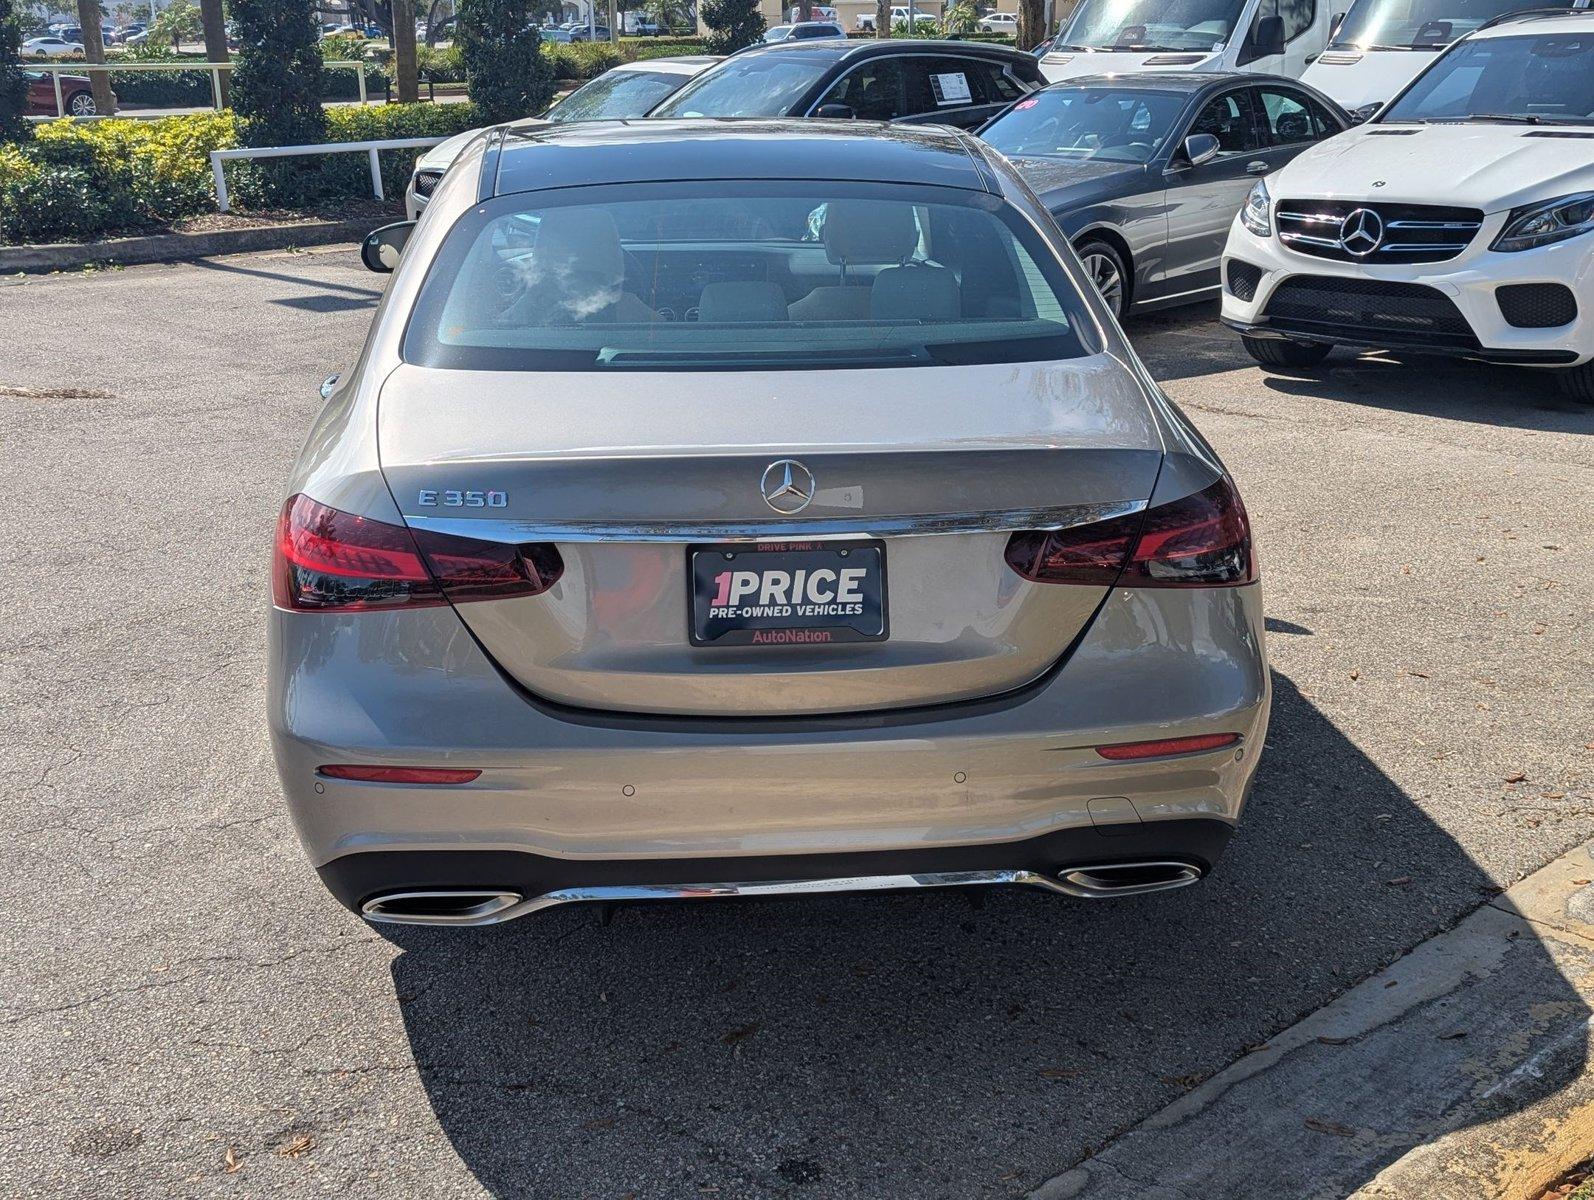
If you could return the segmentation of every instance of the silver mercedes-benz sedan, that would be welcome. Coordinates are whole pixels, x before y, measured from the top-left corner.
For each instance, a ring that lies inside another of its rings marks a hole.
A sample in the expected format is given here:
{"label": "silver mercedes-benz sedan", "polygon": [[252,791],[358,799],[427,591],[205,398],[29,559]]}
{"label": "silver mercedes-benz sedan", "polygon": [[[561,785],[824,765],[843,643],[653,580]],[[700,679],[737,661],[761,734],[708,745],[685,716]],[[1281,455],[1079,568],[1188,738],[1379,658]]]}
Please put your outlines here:
{"label": "silver mercedes-benz sedan", "polygon": [[1270,698],[1256,557],[1246,511],[1218,457],[1144,372],[1049,216],[1001,157],[959,131],[847,122],[660,121],[497,132],[470,144],[418,222],[373,233],[365,258],[393,274],[356,365],[333,384],[291,476],[275,542],[269,722],[281,779],[306,851],[336,897],[373,921],[476,926],[572,902],[1021,884],[1081,898],[1181,887],[1211,870],[1236,824],[1262,748]]}

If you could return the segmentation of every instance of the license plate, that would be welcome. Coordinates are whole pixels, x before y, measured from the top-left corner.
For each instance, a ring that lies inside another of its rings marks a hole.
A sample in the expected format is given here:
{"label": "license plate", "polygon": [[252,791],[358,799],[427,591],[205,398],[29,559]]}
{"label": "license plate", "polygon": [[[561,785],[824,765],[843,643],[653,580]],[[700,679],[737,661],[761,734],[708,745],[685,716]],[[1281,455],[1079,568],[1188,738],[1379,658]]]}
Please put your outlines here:
{"label": "license plate", "polygon": [[688,552],[691,593],[690,642],[696,646],[747,646],[816,645],[885,640],[888,635],[884,543],[872,541],[744,543],[690,547]]}

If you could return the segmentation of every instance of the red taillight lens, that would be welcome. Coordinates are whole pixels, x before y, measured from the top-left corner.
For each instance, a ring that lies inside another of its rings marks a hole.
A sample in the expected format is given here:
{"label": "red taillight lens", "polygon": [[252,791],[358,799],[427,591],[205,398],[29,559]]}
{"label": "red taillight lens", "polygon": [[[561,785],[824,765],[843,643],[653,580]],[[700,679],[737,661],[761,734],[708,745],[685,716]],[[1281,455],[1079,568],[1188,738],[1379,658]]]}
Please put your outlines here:
{"label": "red taillight lens", "polygon": [[1130,760],[1209,751],[1233,745],[1241,739],[1237,733],[1219,733],[1178,738],[1116,744],[1096,747],[1096,751],[1101,757],[1112,760]]}
{"label": "red taillight lens", "polygon": [[300,611],[358,611],[425,606],[540,594],[556,582],[564,568],[556,547],[549,545],[514,546],[408,528],[342,512],[299,494],[288,500],[279,519],[273,567],[273,599],[279,607]]}
{"label": "red taillight lens", "polygon": [[422,768],[364,765],[331,764],[318,767],[317,774],[330,778],[368,782],[435,785],[458,785],[474,781],[482,772],[477,769]]}
{"label": "red taillight lens", "polygon": [[1136,587],[1191,587],[1236,586],[1256,581],[1257,571],[1247,516],[1240,498],[1226,479],[1221,478],[1202,491],[1139,514],[1057,531],[1026,531],[1012,534],[1006,552],[1008,564],[1021,575],[1036,582]]}

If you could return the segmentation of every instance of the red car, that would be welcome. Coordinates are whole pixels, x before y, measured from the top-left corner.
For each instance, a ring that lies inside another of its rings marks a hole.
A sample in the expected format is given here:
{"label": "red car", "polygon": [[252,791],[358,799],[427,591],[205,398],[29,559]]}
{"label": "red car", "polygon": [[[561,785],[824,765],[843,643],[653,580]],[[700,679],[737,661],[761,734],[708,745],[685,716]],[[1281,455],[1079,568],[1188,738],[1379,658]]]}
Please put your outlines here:
{"label": "red car", "polygon": [[[69,116],[94,116],[97,111],[91,88],[91,80],[86,76],[61,74],[60,78],[62,109]],[[25,72],[30,85],[24,112],[29,115],[57,116],[55,86],[48,72]]]}

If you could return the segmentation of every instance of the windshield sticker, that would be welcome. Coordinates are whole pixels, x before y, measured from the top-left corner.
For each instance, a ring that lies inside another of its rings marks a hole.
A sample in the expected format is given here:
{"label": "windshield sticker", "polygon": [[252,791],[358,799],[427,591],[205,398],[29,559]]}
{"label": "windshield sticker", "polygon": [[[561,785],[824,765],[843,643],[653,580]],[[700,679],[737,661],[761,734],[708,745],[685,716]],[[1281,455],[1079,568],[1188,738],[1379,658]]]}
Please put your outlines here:
{"label": "windshield sticker", "polygon": [[1030,98],[1021,101],[1014,106],[1015,111],[1020,111],[1035,107],[1039,103],[1035,98]]}
{"label": "windshield sticker", "polygon": [[965,74],[961,72],[930,75],[931,86],[938,106],[957,104],[968,104],[971,100],[971,91]]}

